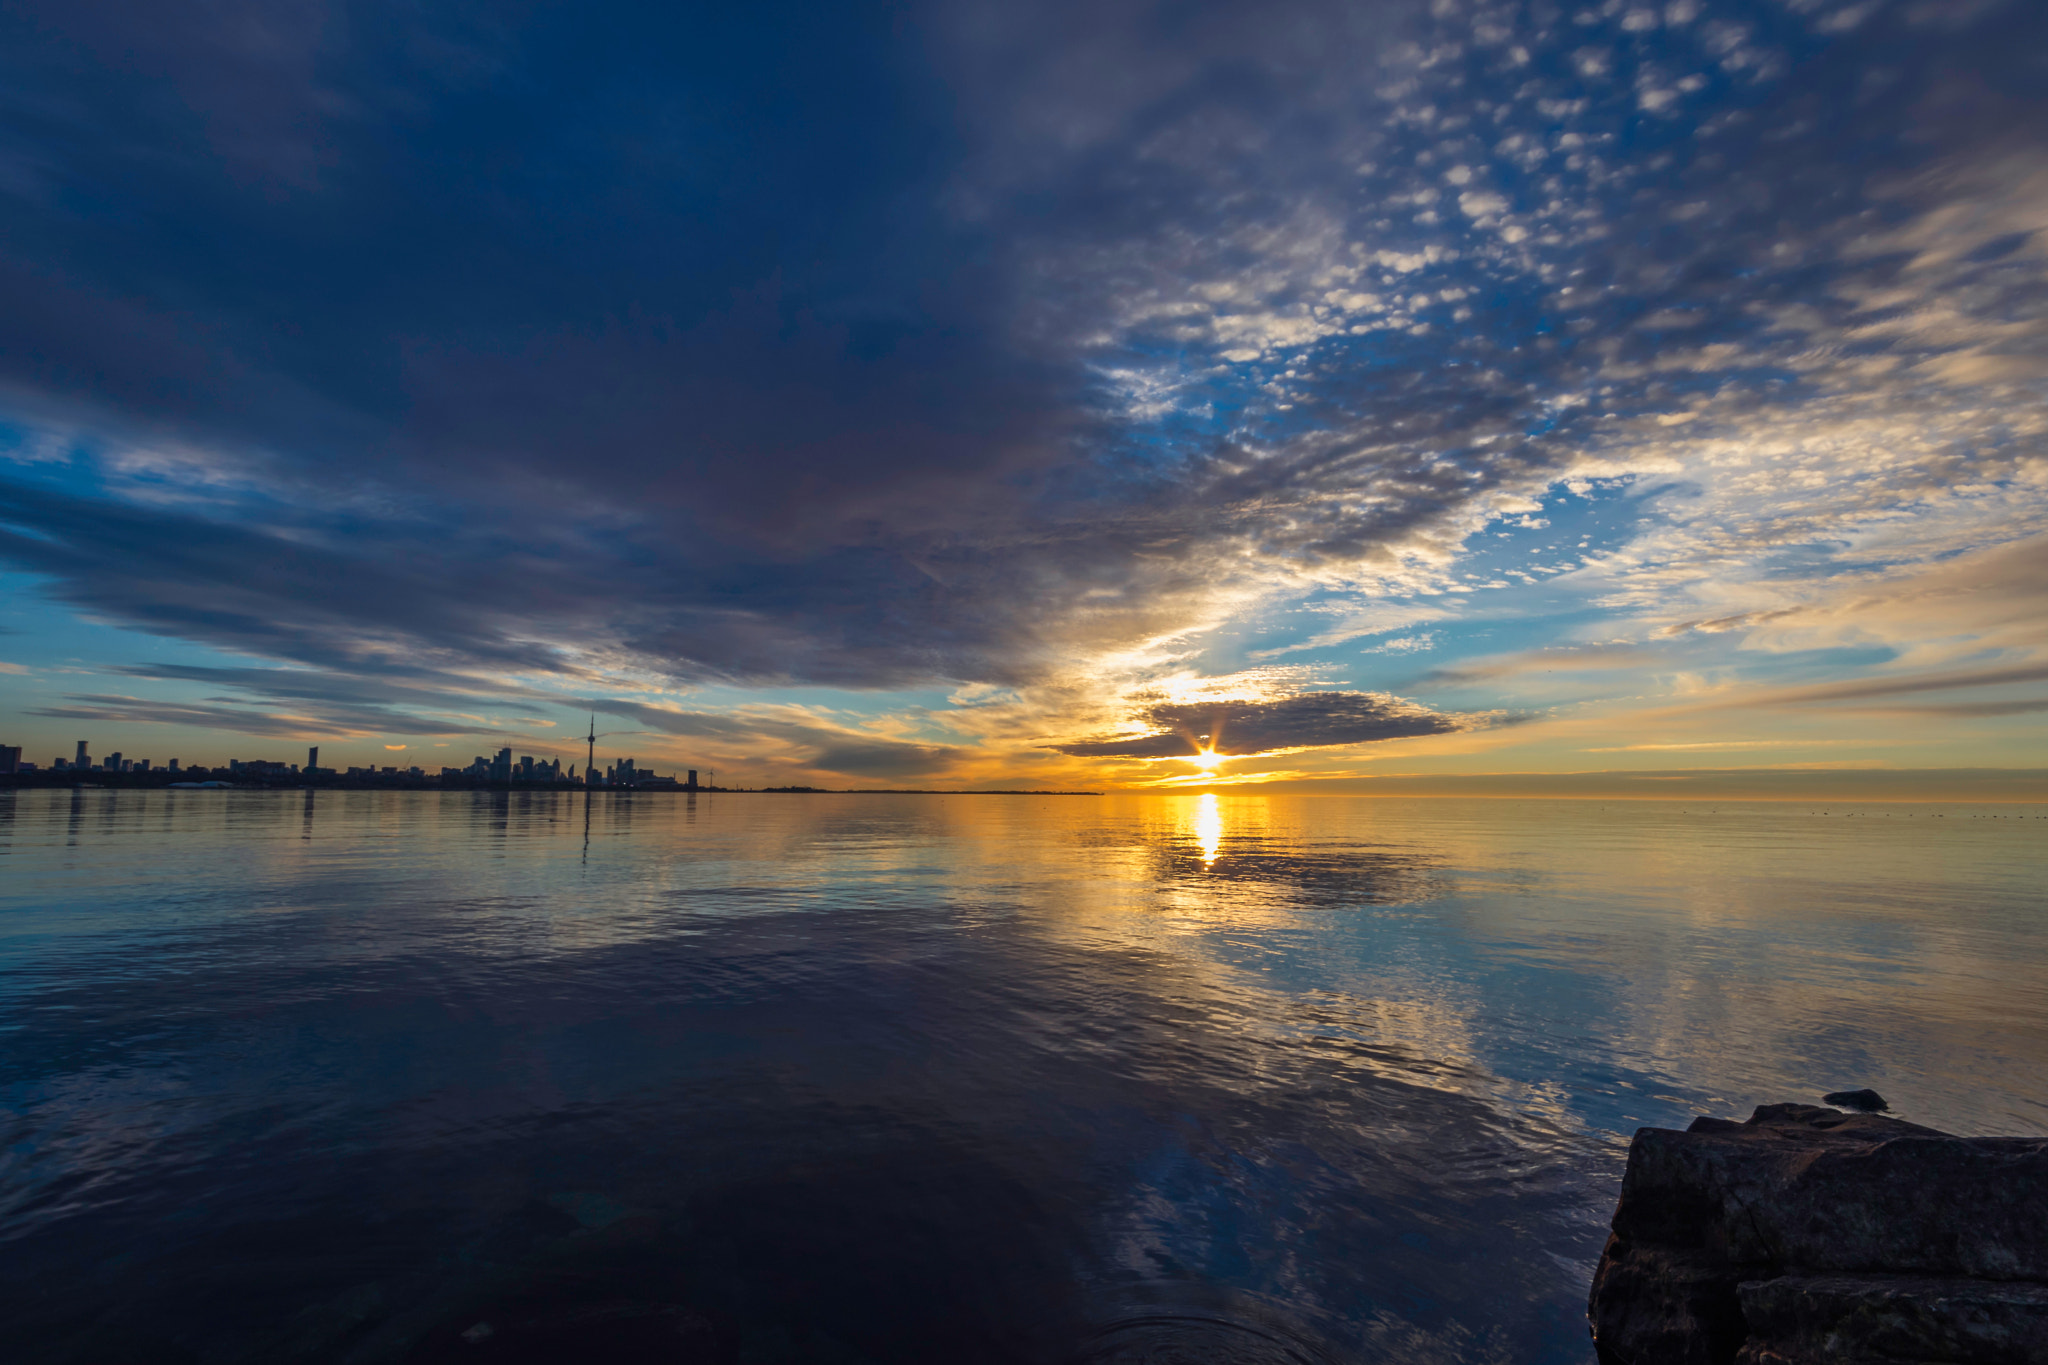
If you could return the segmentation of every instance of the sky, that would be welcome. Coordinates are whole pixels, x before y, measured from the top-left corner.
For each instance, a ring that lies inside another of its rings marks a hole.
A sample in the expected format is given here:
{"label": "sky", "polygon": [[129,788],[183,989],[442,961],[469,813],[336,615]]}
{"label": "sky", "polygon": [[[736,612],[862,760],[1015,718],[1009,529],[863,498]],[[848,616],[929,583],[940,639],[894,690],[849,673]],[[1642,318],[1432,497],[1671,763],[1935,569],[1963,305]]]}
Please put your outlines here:
{"label": "sky", "polygon": [[1598,4],[1296,0],[792,5],[225,0],[198,6],[19,0],[0,15],[0,736],[43,764],[73,748],[212,764],[242,758],[458,767],[501,747],[580,763],[593,714],[601,757],[714,771],[721,785],[1129,787],[1293,783],[1335,791],[1422,780],[1755,780],[2033,773],[2048,767],[2048,12],[2029,0],[1611,0]]}

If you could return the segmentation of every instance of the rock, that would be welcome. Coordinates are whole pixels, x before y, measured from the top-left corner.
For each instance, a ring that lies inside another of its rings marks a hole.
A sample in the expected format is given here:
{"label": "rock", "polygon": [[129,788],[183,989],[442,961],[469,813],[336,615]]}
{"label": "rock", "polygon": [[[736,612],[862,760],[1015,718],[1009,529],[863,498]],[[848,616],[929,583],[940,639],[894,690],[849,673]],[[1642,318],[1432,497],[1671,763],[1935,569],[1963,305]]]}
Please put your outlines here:
{"label": "rock", "polygon": [[1830,1106],[1840,1106],[1858,1111],[1871,1113],[1887,1111],[1890,1107],[1877,1091],[1866,1089],[1833,1092],[1822,1097],[1823,1103]]}
{"label": "rock", "polygon": [[1736,1288],[1722,1259],[1702,1252],[1632,1244],[1612,1235],[1596,1273],[1588,1315],[1602,1362],[1656,1362],[1660,1365],[1704,1365],[1732,1359],[1748,1334]]}
{"label": "rock", "polygon": [[1804,1365],[1847,1365],[1862,1361],[1981,1362],[1985,1365],[2048,1365],[2048,1286],[2020,1282],[1893,1276],[1790,1276],[1740,1285],[1737,1295],[1751,1336],[1735,1358],[1738,1365],[1773,1365],[1794,1361]]}
{"label": "rock", "polygon": [[1865,1271],[2048,1281],[2048,1139],[1958,1138],[1897,1120],[1797,1105],[1762,1106],[1746,1124],[1697,1123],[1686,1133],[1646,1128],[1637,1134],[1614,1223],[1616,1234],[1648,1245],[1702,1246],[1733,1264],[1795,1266],[1814,1271]]}
{"label": "rock", "polygon": [[[1593,1284],[1588,1317],[1602,1365],[1762,1365],[1766,1361],[1909,1360],[1920,1362],[2036,1362],[2040,1357],[2001,1354],[2000,1337],[2037,1330],[2033,1295],[2048,1283],[2048,1139],[1956,1137],[1887,1117],[1789,1103],[1759,1107],[1746,1123],[1700,1117],[1685,1133],[1645,1127],[1635,1136],[1608,1244]],[[1848,1354],[1815,1354],[1821,1341],[1857,1342],[1862,1323],[1877,1340],[1915,1343],[1909,1348],[1841,1346]]]}

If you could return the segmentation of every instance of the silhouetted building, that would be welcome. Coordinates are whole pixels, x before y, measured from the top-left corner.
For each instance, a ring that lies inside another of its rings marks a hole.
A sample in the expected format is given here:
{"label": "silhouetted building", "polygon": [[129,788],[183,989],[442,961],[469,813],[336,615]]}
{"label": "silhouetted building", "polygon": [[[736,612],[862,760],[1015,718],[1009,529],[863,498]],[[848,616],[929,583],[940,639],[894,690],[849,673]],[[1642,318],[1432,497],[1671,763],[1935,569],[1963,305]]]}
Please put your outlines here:
{"label": "silhouetted building", "polygon": [[21,755],[23,751],[21,746],[10,746],[0,745],[0,773],[11,774],[21,771]]}
{"label": "silhouetted building", "polygon": [[523,756],[512,771],[513,780],[536,782],[552,782],[562,780],[562,768],[559,760],[539,760],[531,756]]}
{"label": "silhouetted building", "polygon": [[697,770],[687,770],[687,778],[686,785],[689,790],[697,790],[699,786]]}
{"label": "silhouetted building", "polygon": [[307,753],[306,768],[309,772],[318,768],[319,752],[319,746],[309,746]]}
{"label": "silhouetted building", "polygon": [[91,759],[89,753],[89,742],[85,740],[76,741],[76,753],[73,763],[74,767],[83,769],[91,767]]}

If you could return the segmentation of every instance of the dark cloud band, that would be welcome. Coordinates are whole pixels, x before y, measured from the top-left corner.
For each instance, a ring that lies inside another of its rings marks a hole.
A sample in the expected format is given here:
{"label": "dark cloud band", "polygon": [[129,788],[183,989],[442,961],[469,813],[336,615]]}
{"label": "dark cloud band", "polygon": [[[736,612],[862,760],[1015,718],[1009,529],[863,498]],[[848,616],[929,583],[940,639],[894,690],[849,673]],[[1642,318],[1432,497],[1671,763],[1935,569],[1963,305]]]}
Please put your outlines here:
{"label": "dark cloud band", "polygon": [[1141,719],[1156,728],[1156,733],[1130,738],[1101,738],[1049,746],[1065,754],[1084,757],[1185,758],[1209,750],[1222,755],[1239,756],[1286,750],[1354,745],[1424,735],[1448,733],[1464,728],[1458,720],[1386,695],[1317,691],[1270,701],[1234,701],[1204,704],[1162,703],[1146,708]]}

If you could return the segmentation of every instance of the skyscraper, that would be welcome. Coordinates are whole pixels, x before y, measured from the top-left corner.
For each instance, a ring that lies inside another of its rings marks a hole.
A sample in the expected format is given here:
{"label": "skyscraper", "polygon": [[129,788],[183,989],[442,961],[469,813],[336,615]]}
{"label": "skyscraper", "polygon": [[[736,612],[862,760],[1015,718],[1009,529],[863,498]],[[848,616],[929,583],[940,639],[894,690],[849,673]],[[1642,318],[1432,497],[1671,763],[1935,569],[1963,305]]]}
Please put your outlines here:
{"label": "skyscraper", "polygon": [[92,765],[89,753],[89,742],[85,740],[76,741],[76,756],[74,760],[74,766],[78,768],[88,768]]}
{"label": "skyscraper", "polygon": [[318,767],[319,746],[310,746],[307,752],[306,769],[309,771]]}

